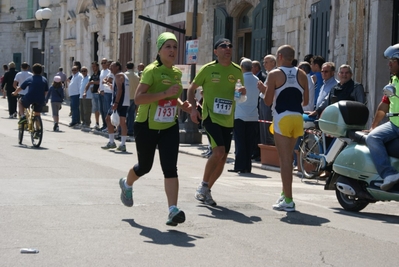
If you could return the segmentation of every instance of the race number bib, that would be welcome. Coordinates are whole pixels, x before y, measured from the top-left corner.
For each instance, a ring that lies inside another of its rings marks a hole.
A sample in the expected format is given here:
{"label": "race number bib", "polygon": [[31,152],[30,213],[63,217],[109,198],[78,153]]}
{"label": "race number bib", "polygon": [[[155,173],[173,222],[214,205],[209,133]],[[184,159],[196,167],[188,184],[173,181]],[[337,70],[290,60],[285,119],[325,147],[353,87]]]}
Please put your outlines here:
{"label": "race number bib", "polygon": [[219,114],[226,115],[230,115],[231,113],[233,102],[232,100],[225,99],[219,98],[215,98],[214,102],[213,111],[214,113]]}
{"label": "race number bib", "polygon": [[154,117],[154,121],[164,123],[172,122],[176,119],[175,118],[177,107],[177,99],[165,100],[164,99],[158,101],[158,106]]}

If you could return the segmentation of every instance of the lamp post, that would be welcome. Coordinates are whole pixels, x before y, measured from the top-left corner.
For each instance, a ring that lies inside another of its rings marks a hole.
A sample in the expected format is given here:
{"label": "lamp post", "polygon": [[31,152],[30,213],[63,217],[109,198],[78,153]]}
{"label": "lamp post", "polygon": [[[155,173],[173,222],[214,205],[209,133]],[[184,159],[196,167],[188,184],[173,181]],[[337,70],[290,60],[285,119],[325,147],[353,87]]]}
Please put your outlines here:
{"label": "lamp post", "polygon": [[39,4],[42,9],[37,10],[35,14],[36,19],[40,21],[42,30],[42,56],[42,63],[44,66],[45,41],[45,31],[47,24],[48,20],[51,18],[52,14],[52,10],[49,8],[47,7],[50,5],[51,1],[49,0],[39,0]]}

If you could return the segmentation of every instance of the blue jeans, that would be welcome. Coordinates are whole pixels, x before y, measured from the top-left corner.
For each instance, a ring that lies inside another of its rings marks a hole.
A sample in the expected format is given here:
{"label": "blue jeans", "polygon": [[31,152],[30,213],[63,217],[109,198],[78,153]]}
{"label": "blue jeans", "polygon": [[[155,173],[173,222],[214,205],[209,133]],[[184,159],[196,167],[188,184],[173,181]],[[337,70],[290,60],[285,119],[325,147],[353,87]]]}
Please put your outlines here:
{"label": "blue jeans", "polygon": [[390,122],[387,122],[374,129],[367,135],[366,142],[369,149],[371,157],[379,175],[383,178],[385,178],[390,175],[398,173],[398,171],[391,165],[389,156],[384,144],[394,139],[399,138],[399,128]]}
{"label": "blue jeans", "polygon": [[134,123],[135,119],[135,112],[136,106],[134,100],[135,99],[131,99],[130,101],[130,105],[128,109],[127,118],[128,134],[133,134],[134,131],[133,128]]}
{"label": "blue jeans", "polygon": [[[107,116],[108,112],[111,107],[112,97],[112,93],[104,93],[103,98],[103,107],[102,111],[104,115],[104,120],[106,116]],[[106,125],[105,122],[104,125]]]}
{"label": "blue jeans", "polygon": [[79,99],[80,95],[72,95],[74,96],[70,96],[70,102],[72,115],[72,119],[71,124],[75,124],[80,123],[80,119],[79,104]]}

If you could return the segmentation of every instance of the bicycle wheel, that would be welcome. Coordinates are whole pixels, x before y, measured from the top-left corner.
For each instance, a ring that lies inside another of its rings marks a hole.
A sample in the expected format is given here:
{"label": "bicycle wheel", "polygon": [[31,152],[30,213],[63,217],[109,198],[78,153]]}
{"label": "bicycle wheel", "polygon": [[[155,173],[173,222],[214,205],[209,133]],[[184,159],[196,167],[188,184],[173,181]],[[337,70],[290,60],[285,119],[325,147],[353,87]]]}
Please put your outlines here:
{"label": "bicycle wheel", "polygon": [[42,121],[40,116],[34,116],[32,123],[32,127],[31,136],[32,143],[34,147],[39,147],[42,141],[43,135],[43,128]]}
{"label": "bicycle wheel", "polygon": [[302,172],[304,178],[310,179],[314,178],[320,174],[321,172],[320,168],[321,162],[320,158],[316,157],[320,154],[320,142],[318,137],[313,134],[307,134],[304,138],[300,146],[299,161]]}
{"label": "bicycle wheel", "polygon": [[22,145],[23,138],[25,127],[25,123],[21,123],[23,124],[19,124],[18,127],[18,140],[20,145]]}

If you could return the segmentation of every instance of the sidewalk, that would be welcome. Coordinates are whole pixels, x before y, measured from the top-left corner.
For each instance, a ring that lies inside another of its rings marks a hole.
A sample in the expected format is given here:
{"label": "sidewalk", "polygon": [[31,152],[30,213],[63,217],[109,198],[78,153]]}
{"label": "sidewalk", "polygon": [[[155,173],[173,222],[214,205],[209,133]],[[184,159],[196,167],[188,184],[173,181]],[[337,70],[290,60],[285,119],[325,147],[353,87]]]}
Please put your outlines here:
{"label": "sidewalk", "polygon": [[[202,133],[202,144],[180,144],[179,148],[179,152],[190,155],[201,157],[203,157],[201,154],[207,150],[208,141],[206,135]],[[70,127],[68,126],[71,121],[71,117],[69,117],[70,109],[69,101],[63,101],[62,108],[59,112],[59,124],[65,127]],[[263,165],[259,162],[252,161],[252,167],[274,171],[280,171],[279,168],[273,167],[274,166]],[[81,130],[83,132],[90,133],[100,135],[108,139],[108,133],[98,131],[93,128],[86,128]],[[232,140],[230,152],[227,160],[227,164],[234,164],[234,150],[235,152],[234,140]],[[52,122],[53,120],[51,114],[51,107],[49,107],[49,113],[41,117],[44,120]],[[134,137],[128,137],[127,142],[134,142]],[[95,124],[94,114],[92,114],[91,121],[92,121],[91,125]],[[100,119],[100,126],[101,124],[101,117]]]}

